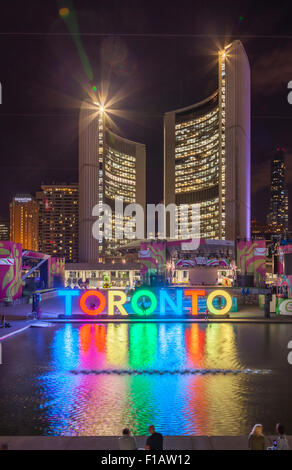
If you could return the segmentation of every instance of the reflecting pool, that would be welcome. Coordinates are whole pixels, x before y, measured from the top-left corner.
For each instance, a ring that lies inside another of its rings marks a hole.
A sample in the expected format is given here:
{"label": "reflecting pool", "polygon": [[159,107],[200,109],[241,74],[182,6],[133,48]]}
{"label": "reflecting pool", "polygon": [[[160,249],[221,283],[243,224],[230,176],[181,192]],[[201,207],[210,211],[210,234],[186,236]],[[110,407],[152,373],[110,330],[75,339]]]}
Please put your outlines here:
{"label": "reflecting pool", "polygon": [[276,422],[284,421],[289,429],[292,424],[291,388],[292,384],[292,366],[287,363],[288,343],[292,338],[292,325],[282,324],[185,324],[181,323],[89,324],[71,324],[67,323],[46,328],[31,328],[20,334],[4,341],[2,345],[3,364],[0,368],[0,435],[118,435],[123,427],[128,427],[136,434],[146,434],[148,425],[154,423],[160,432],[170,435],[230,435],[247,434],[256,422],[263,423],[266,433],[271,432]]}

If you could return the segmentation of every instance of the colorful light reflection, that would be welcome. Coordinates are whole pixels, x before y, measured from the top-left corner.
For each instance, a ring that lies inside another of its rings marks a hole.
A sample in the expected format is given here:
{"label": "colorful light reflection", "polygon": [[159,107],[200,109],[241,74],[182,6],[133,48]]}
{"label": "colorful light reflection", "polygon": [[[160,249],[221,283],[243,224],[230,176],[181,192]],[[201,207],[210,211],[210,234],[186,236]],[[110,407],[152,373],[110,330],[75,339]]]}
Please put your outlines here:
{"label": "colorful light reflection", "polygon": [[[187,433],[206,434],[213,418],[210,410],[214,402],[219,403],[217,397],[219,390],[221,399],[225,401],[225,389],[235,394],[246,380],[244,376],[213,376],[205,373],[206,369],[213,368],[241,366],[237,353],[236,342],[236,328],[232,325],[213,325],[152,323],[112,324],[86,324],[75,326],[68,324],[56,330],[51,349],[51,365],[52,371],[40,377],[43,399],[46,403],[46,419],[50,422],[48,434],[87,435],[112,435],[119,434],[123,426],[129,426],[136,434],[146,434],[148,424],[154,420],[164,433],[175,434],[179,425],[179,433]],[[244,408],[237,394],[237,401],[229,403],[233,418],[239,420]],[[174,371],[194,368],[203,370],[202,374],[192,375],[178,374]],[[129,372],[121,375],[117,373],[111,374],[111,369]],[[84,371],[84,373],[72,374],[71,370]],[[106,370],[103,374],[91,373],[100,370]],[[144,374],[145,369],[154,373]]]}

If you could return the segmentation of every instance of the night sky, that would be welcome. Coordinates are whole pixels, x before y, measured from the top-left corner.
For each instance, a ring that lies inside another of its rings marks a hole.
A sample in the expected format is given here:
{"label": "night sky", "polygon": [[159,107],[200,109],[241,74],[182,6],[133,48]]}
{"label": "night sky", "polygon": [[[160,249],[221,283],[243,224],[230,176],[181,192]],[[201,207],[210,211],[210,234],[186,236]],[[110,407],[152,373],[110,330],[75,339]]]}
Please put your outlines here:
{"label": "night sky", "polygon": [[[78,178],[78,107],[92,85],[109,84],[109,98],[120,97],[113,105],[124,117],[112,116],[122,136],[147,144],[147,202],[158,202],[162,199],[163,165],[163,114],[167,111],[192,104],[205,98],[217,89],[217,49],[234,39],[241,38],[249,57],[252,73],[252,216],[264,222],[268,207],[269,193],[270,161],[276,147],[286,147],[289,189],[292,194],[292,107],[287,100],[287,84],[292,78],[292,2],[273,2],[273,6],[261,1],[202,1],[74,0],[75,14],[72,19],[72,1],[38,0],[15,1],[1,2],[0,21],[0,76],[3,103],[0,107],[0,181],[1,187],[0,216],[7,217],[9,201],[16,192],[36,192],[42,183],[76,182]],[[64,21],[59,14],[59,7],[70,7],[71,16]],[[68,29],[68,21],[71,29],[80,35],[72,36]]]}

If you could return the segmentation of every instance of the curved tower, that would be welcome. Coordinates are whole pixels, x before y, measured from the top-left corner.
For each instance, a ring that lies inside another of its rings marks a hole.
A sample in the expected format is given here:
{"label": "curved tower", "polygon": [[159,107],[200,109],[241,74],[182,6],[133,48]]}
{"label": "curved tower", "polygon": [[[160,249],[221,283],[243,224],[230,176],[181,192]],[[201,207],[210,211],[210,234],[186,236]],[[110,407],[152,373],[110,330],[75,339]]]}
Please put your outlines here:
{"label": "curved tower", "polygon": [[250,238],[250,69],[248,59],[241,41],[234,41],[222,51],[219,51],[218,90],[205,100],[188,107],[166,113],[164,120],[164,200],[166,205],[170,203],[180,204],[200,204],[200,226],[201,238],[234,240],[238,238]]}
{"label": "curved tower", "polygon": [[86,263],[95,263],[105,254],[113,254],[120,244],[128,240],[106,240],[102,237],[99,241],[93,237],[92,232],[93,225],[96,220],[96,216],[92,216],[92,210],[95,205],[106,203],[111,207],[113,214],[112,218],[113,232],[116,224],[123,224],[124,220],[120,216],[116,218],[114,213],[115,207],[114,199],[122,197],[124,204],[136,203],[141,204],[145,209],[146,197],[146,150],[144,145],[125,139],[112,132],[107,125],[106,113],[97,106],[84,102],[81,107],[79,119],[79,262]]}
{"label": "curved tower", "polygon": [[[126,216],[122,217],[115,213],[115,199],[123,198],[123,210],[126,205],[134,203],[140,204],[143,208],[144,214],[146,203],[146,152],[145,145],[123,138],[114,133],[105,126],[104,135],[104,169],[103,180],[104,190],[103,194],[105,203],[109,205],[112,209],[112,230],[121,229],[127,218]],[[122,245],[130,241],[126,238],[119,240],[113,238],[107,241],[105,249],[105,253],[110,254],[114,253],[117,248]]]}

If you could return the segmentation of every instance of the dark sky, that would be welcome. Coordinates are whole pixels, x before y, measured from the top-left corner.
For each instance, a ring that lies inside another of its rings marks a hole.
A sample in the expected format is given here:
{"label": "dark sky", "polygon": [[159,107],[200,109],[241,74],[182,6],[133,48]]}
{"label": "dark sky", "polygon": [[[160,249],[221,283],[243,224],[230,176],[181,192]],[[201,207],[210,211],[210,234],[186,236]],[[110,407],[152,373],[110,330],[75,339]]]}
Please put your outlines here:
{"label": "dark sky", "polygon": [[[0,28],[0,81],[2,85],[3,103],[0,107],[0,181],[1,187],[0,216],[8,216],[8,205],[13,194],[21,192],[35,192],[44,183],[77,182],[78,150],[78,107],[92,84],[109,83],[109,97],[118,96],[122,98],[112,106],[122,112],[125,118],[112,116],[122,136],[145,143],[147,147],[147,202],[159,202],[162,198],[163,152],[163,113],[202,100],[217,88],[217,68],[215,63],[217,48],[239,37],[245,46],[251,65],[252,79],[252,216],[264,221],[268,206],[270,161],[275,148],[279,146],[287,148],[288,180],[292,190],[292,107],[287,100],[287,84],[292,78],[292,2],[232,1],[202,1],[78,0],[74,1],[75,16],[78,22],[81,42],[93,72],[93,81],[88,80],[88,69],[82,64],[81,55],[58,11],[60,6],[70,6],[72,15],[72,1],[38,0],[15,1],[1,3]],[[76,24],[72,26],[77,33]]]}

